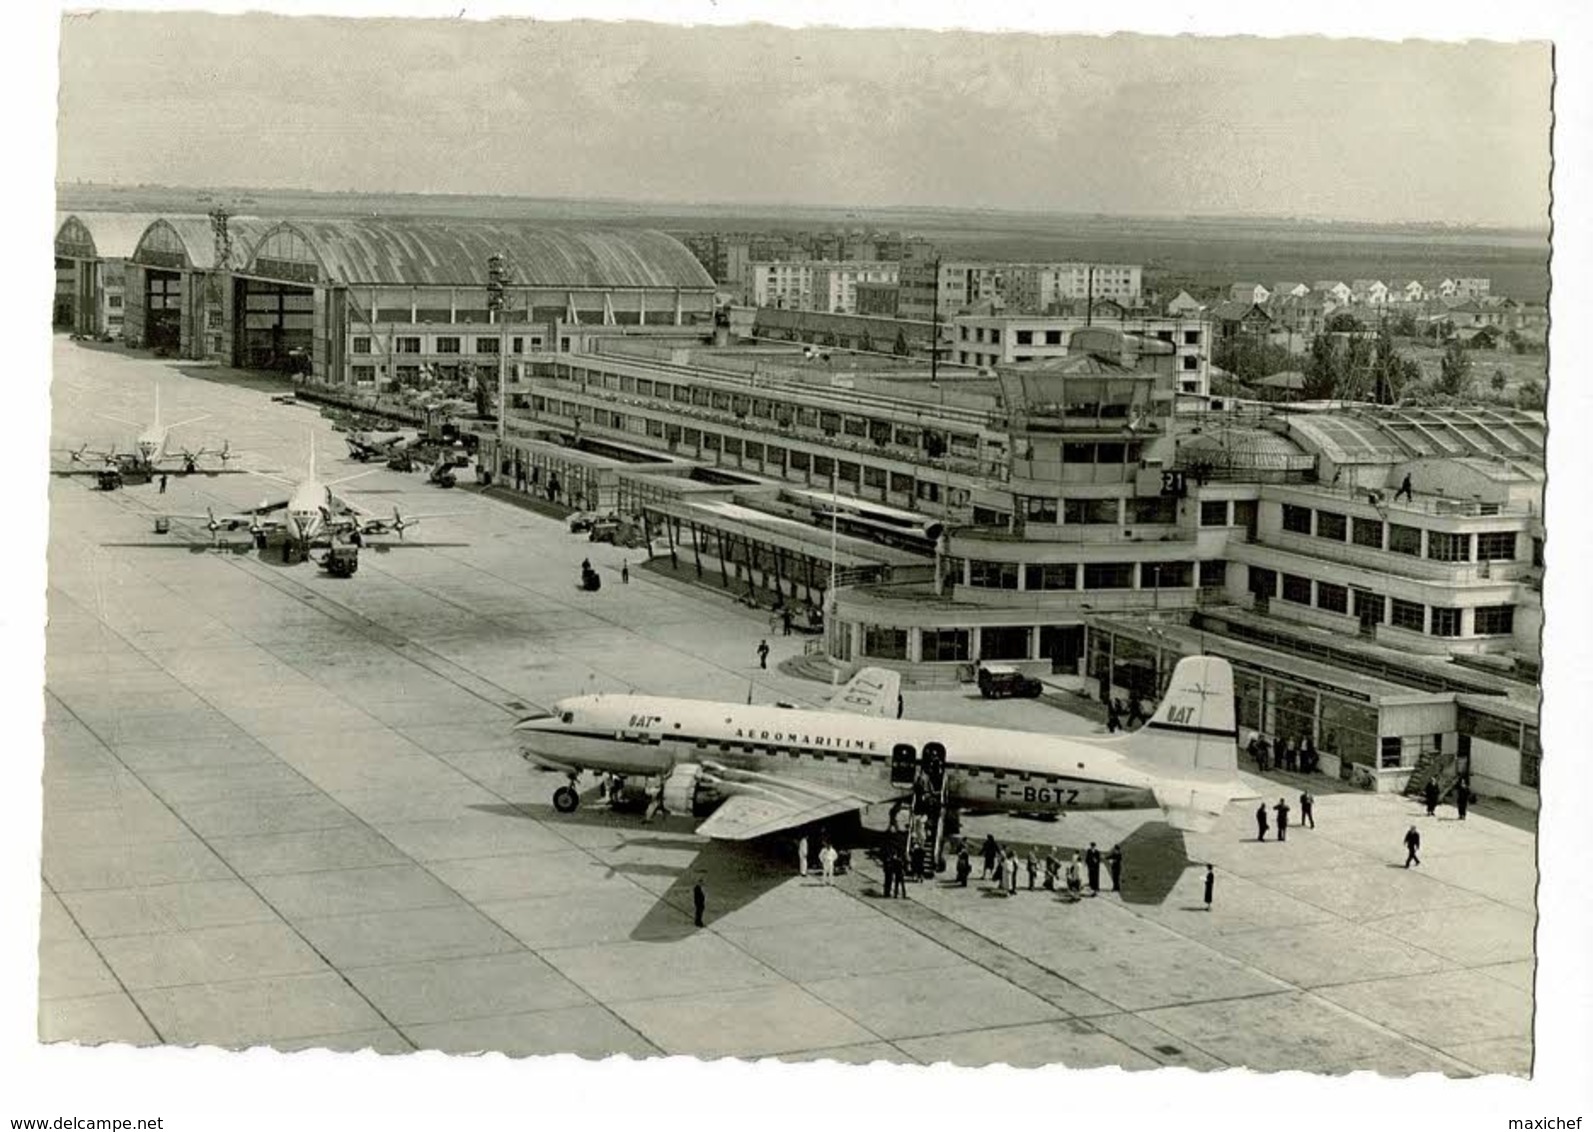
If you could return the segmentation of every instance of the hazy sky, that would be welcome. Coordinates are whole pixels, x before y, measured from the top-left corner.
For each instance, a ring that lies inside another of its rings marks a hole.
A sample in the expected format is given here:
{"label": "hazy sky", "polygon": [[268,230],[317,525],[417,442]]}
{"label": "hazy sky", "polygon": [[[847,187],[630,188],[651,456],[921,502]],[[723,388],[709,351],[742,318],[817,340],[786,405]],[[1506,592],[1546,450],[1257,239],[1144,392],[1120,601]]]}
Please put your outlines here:
{"label": "hazy sky", "polygon": [[63,20],[58,176],[70,180],[777,204],[962,206],[1142,214],[1239,213],[1544,226],[1548,204],[1551,55],[1547,45],[1061,36],[554,23],[360,20],[103,12]]}

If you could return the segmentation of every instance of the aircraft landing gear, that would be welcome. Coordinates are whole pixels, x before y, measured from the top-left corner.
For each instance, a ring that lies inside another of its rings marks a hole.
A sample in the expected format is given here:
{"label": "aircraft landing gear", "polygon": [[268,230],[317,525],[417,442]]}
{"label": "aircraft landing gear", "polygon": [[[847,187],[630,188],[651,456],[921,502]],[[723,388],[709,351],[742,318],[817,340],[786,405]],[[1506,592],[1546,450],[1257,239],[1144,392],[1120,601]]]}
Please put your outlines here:
{"label": "aircraft landing gear", "polygon": [[579,805],[579,794],[572,785],[567,785],[556,790],[553,796],[553,804],[556,811],[563,814],[573,813]]}

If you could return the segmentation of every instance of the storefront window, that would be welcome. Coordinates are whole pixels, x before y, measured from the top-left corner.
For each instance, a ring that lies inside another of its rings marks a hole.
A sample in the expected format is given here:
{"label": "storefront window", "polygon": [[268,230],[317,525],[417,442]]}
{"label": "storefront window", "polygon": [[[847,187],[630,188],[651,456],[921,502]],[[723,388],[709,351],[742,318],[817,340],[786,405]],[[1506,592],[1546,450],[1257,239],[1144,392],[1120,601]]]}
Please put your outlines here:
{"label": "storefront window", "polygon": [[1030,642],[1031,630],[1027,627],[986,627],[981,630],[981,659],[986,661],[1028,659],[1030,652]]}
{"label": "storefront window", "polygon": [[922,630],[921,635],[921,653],[923,661],[968,661],[970,654],[970,632],[965,629],[941,629],[939,630]]}
{"label": "storefront window", "polygon": [[875,626],[865,626],[863,651],[865,656],[877,658],[905,660],[907,656],[907,631],[903,629]]}

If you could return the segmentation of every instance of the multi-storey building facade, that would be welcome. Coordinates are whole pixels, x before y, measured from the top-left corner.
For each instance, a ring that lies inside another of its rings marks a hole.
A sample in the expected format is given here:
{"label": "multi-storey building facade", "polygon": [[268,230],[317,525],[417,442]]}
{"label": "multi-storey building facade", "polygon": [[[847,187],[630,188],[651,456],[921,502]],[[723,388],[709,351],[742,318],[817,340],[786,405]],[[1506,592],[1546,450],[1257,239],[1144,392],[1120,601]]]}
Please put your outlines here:
{"label": "multi-storey building facade", "polygon": [[858,313],[858,288],[860,284],[881,285],[895,285],[898,281],[898,264],[873,261],[853,261],[849,262],[826,262],[813,264],[812,281],[812,307],[817,310],[836,313]]}
{"label": "multi-storey building facade", "polygon": [[[901,262],[899,275],[900,289],[899,305],[901,317],[919,321],[929,321],[936,317],[946,319],[979,303],[1000,300],[1003,280],[1003,265],[965,261],[938,260],[931,258],[911,258]],[[916,253],[921,256],[930,254],[926,248]]]}
{"label": "multi-storey building facade", "polygon": [[812,309],[813,295],[813,263],[806,261],[784,261],[780,262],[749,262],[746,267],[744,293],[748,302],[754,306],[768,306],[780,309]]}
{"label": "multi-storey building facade", "polygon": [[1095,321],[1083,316],[1000,316],[961,316],[953,320],[951,359],[959,364],[980,367],[1037,362],[1069,356],[1073,335],[1096,325],[1172,346],[1178,392],[1202,394],[1208,392],[1211,326],[1199,317],[1131,316]]}
{"label": "multi-storey building facade", "polygon": [[1060,304],[1074,300],[1111,299],[1129,308],[1136,305],[1142,294],[1142,269],[1141,265],[1072,263],[1035,264],[1015,263],[1003,267],[1004,298],[1007,308],[1014,312],[1043,313]]}

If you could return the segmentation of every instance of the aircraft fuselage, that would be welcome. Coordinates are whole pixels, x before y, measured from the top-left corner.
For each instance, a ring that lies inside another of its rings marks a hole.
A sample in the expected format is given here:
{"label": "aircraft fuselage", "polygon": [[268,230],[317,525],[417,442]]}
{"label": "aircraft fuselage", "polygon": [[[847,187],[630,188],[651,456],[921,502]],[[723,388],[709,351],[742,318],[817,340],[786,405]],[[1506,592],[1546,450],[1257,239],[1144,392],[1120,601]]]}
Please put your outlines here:
{"label": "aircraft fuselage", "polygon": [[829,786],[878,792],[881,786],[911,787],[914,761],[937,747],[946,767],[948,802],[971,809],[1034,812],[1155,806],[1149,773],[1128,763],[1118,741],[1082,741],[1035,733],[911,720],[890,720],[829,711],[812,711],[649,697],[604,695],[563,700],[549,716],[524,720],[518,727],[531,758],[550,769],[590,769],[625,776],[663,777],[679,764],[717,766],[775,776],[786,774]]}

